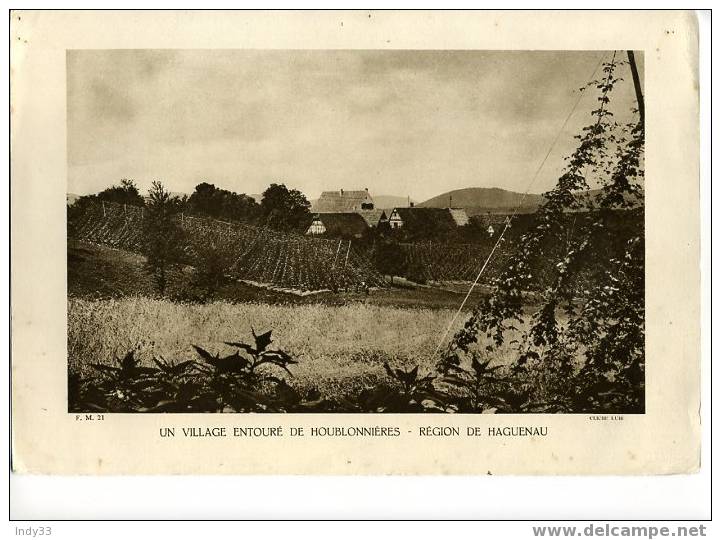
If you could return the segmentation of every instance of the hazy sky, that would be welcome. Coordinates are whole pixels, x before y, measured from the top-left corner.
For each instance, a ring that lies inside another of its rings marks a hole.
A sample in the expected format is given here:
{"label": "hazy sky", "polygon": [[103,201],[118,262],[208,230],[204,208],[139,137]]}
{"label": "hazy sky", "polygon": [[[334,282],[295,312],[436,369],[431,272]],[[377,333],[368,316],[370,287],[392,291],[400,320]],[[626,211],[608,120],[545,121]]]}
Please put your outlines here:
{"label": "hazy sky", "polygon": [[[262,192],[270,182],[283,182],[315,199],[322,190],[369,188],[372,194],[401,195],[423,200],[449,190],[467,187],[499,187],[523,192],[600,58],[610,59],[611,52],[389,51],[92,50],[67,52],[68,108],[68,192],[83,194],[96,192],[124,178],[134,178],[143,191],[157,178],[172,191],[191,193],[198,182],[207,181],[221,187],[251,194]],[[552,186],[561,169],[563,158],[574,146],[573,134],[588,121],[596,96],[588,93],[580,103],[531,192],[543,192]],[[624,120],[635,101],[630,73],[623,65],[612,109]]]}

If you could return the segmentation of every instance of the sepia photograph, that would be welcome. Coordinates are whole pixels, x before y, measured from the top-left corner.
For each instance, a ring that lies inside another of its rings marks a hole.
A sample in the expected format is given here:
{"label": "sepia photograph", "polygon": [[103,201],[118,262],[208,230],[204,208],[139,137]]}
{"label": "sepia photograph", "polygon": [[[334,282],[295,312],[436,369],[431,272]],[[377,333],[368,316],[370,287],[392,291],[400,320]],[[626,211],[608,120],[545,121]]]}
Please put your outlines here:
{"label": "sepia photograph", "polygon": [[646,412],[645,320],[644,50],[67,49],[66,54],[67,130],[67,410],[71,413],[221,413],[642,414]]}
{"label": "sepia photograph", "polygon": [[28,10],[11,10],[10,31],[10,427],[11,513],[18,519],[126,518],[348,518],[362,514],[375,519],[578,519],[599,516],[644,519],[689,517],[709,495],[710,439],[709,198],[709,68],[707,15],[692,11],[534,10]]}

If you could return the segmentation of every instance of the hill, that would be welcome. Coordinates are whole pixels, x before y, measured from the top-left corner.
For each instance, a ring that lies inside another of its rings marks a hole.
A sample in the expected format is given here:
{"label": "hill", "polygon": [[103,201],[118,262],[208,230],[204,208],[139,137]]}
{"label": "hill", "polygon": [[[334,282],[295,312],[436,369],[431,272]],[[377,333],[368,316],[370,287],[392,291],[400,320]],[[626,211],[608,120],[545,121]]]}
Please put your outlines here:
{"label": "hill", "polygon": [[[498,188],[465,188],[444,193],[421,203],[417,205],[423,207],[446,208],[450,206],[464,208],[469,216],[491,213],[510,213],[517,209],[517,214],[525,214],[534,212],[544,201],[543,195],[529,193],[524,198],[523,194]],[[601,194],[601,189],[592,189],[588,193],[593,200]],[[643,206],[643,200],[631,198],[634,207]],[[522,202],[521,207],[517,206]]]}
{"label": "hill", "polygon": [[511,210],[515,208],[523,200],[521,211],[533,211],[543,202],[543,196],[539,194],[527,194],[524,199],[523,194],[498,188],[482,188],[478,187],[460,189],[447,192],[423,202],[417,205],[423,207],[446,208],[450,206],[471,209],[476,213]]}

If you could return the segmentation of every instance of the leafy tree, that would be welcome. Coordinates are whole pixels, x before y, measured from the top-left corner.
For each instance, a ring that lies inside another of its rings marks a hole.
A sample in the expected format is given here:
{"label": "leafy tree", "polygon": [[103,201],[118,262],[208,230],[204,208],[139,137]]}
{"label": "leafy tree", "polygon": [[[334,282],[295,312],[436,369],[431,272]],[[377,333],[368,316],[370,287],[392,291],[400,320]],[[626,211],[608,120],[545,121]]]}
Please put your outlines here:
{"label": "leafy tree", "polygon": [[310,209],[311,204],[302,192],[294,189],[289,189],[283,184],[272,183],[265,191],[261,203],[261,212],[266,226],[277,230],[302,232],[306,230],[312,220]]}
{"label": "leafy tree", "polygon": [[88,206],[95,204],[99,201],[105,201],[120,204],[128,204],[138,206],[144,206],[145,202],[133,180],[126,179],[122,179],[120,185],[116,185],[109,187],[97,194],[81,196],[71,205],[67,208],[68,225],[86,212]]}
{"label": "leafy tree", "polygon": [[260,212],[260,207],[252,197],[223,189],[217,188],[215,185],[203,182],[196,186],[195,190],[187,200],[187,207],[189,212],[215,218],[249,222],[256,220]]}
{"label": "leafy tree", "polygon": [[180,264],[184,255],[183,247],[185,243],[183,231],[173,217],[178,211],[177,197],[172,197],[159,181],[154,181],[149,191],[147,206],[143,221],[144,250],[146,257],[145,269],[152,277],[160,293],[164,295],[168,282],[168,275],[171,269]]}
{"label": "leafy tree", "polygon": [[130,179],[122,179],[119,185],[115,185],[100,192],[97,196],[98,199],[119,204],[129,204],[139,206],[143,206],[145,202],[138,189],[134,181]]}
{"label": "leafy tree", "polygon": [[208,242],[192,242],[191,250],[193,263],[195,267],[193,281],[193,285],[200,299],[205,300],[209,299],[219,290],[226,280],[226,273],[232,263],[232,256],[230,251],[219,248],[215,241]]}
{"label": "leafy tree", "polygon": [[404,253],[397,241],[392,238],[387,238],[377,241],[374,252],[374,264],[379,273],[391,276],[391,283],[393,283],[393,277],[397,275],[405,275],[408,264]]}
{"label": "leafy tree", "polygon": [[424,263],[416,258],[410,258],[406,263],[405,273],[409,280],[417,283],[424,284],[429,280],[428,269]]}

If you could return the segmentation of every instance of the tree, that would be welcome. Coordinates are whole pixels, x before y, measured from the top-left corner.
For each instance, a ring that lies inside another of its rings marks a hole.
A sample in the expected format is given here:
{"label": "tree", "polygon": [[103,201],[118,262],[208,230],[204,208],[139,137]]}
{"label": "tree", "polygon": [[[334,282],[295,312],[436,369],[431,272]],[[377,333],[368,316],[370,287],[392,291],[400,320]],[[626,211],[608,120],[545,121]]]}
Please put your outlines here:
{"label": "tree", "polygon": [[166,191],[161,182],[154,181],[149,192],[147,207],[143,218],[144,250],[146,257],[145,269],[152,277],[161,295],[165,293],[168,282],[168,275],[170,270],[182,262],[184,254],[183,248],[185,244],[184,234],[174,217],[177,212],[177,197],[173,197]]}
{"label": "tree", "polygon": [[246,222],[252,222],[256,220],[260,212],[260,205],[250,196],[218,188],[215,185],[203,182],[196,186],[195,190],[187,200],[187,206],[189,212],[215,218]]}
{"label": "tree", "polygon": [[221,287],[225,283],[226,279],[225,275],[233,261],[233,254],[227,250],[220,249],[214,240],[199,242],[193,241],[190,249],[194,266],[195,266],[194,275],[192,283],[199,298],[205,300],[211,298]]}
{"label": "tree", "polygon": [[129,204],[139,206],[143,206],[145,202],[138,189],[134,181],[130,179],[122,179],[119,185],[115,185],[100,192],[97,196],[98,199],[119,204]]}
{"label": "tree", "polygon": [[390,276],[393,284],[393,277],[397,275],[401,276],[405,274],[407,267],[407,261],[404,253],[399,243],[392,238],[385,238],[379,240],[376,244],[374,252],[374,264],[379,273]]}
{"label": "tree", "polygon": [[261,203],[261,212],[266,226],[277,230],[302,232],[309,226],[312,219],[310,211],[310,203],[302,192],[294,189],[289,190],[284,184],[277,184],[273,183],[265,190]]}

